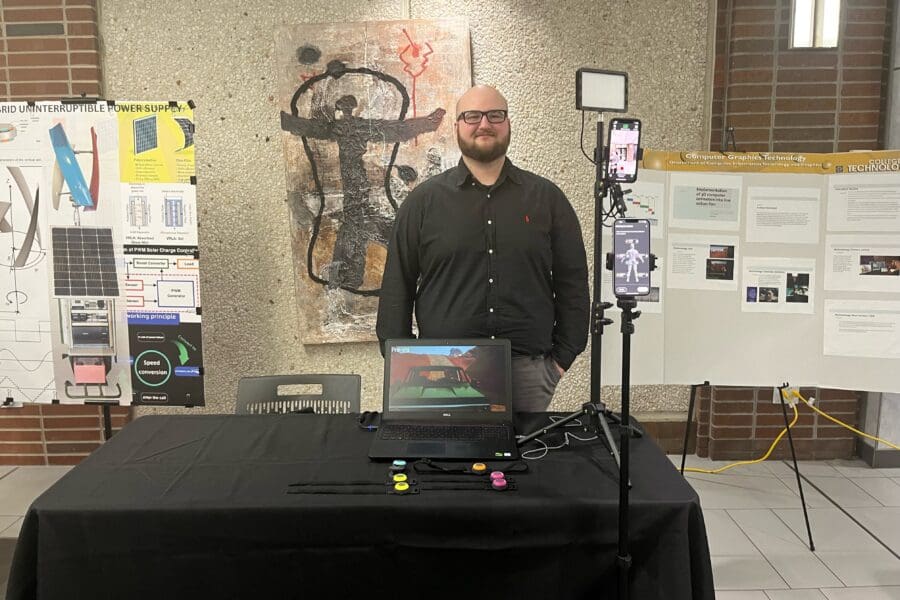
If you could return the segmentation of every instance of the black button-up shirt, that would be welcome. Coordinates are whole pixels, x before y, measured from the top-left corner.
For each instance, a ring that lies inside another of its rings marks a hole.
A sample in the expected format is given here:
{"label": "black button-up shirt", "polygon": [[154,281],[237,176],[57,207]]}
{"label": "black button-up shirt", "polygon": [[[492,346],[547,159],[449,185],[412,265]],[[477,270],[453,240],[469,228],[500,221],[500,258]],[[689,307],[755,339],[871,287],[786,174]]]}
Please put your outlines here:
{"label": "black button-up shirt", "polygon": [[379,340],[411,338],[413,307],[421,338],[509,338],[514,354],[536,356],[550,354],[566,370],[586,345],[589,322],[589,302],[586,255],[580,226],[573,208],[559,188],[548,180],[516,167],[507,159],[497,182],[488,188],[477,181],[463,163],[418,185],[399,208],[390,243],[381,288],[376,330]]}

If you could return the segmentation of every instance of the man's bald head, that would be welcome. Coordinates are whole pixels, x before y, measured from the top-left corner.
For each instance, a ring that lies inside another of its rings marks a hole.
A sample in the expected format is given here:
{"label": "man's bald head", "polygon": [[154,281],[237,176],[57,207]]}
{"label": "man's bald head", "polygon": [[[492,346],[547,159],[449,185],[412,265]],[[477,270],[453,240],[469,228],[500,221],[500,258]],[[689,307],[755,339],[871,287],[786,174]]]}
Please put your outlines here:
{"label": "man's bald head", "polygon": [[496,88],[486,85],[480,84],[472,87],[461,96],[457,102],[456,107],[456,115],[468,110],[485,110],[499,109],[508,110],[508,104],[506,99]]}
{"label": "man's bald head", "polygon": [[[458,145],[462,154],[471,161],[482,163],[496,163],[504,158],[510,142],[511,127],[507,115],[508,105],[506,100],[495,87],[478,85],[471,88],[458,99],[457,106],[457,119],[454,124]],[[477,122],[467,122],[459,116],[468,112],[474,112],[476,118],[480,113],[481,119]],[[503,120],[492,123],[488,117],[489,112],[496,121],[498,114],[491,111],[499,111],[499,117]]]}

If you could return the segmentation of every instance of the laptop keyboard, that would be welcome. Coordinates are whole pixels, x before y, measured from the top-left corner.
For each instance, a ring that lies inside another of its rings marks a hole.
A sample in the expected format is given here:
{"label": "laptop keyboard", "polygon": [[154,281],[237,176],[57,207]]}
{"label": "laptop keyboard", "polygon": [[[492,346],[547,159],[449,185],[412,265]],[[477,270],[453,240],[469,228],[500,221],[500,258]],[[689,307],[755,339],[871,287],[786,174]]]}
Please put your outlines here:
{"label": "laptop keyboard", "polygon": [[391,440],[432,440],[436,439],[460,441],[478,441],[505,440],[509,439],[508,428],[496,426],[446,425],[421,425],[399,424],[386,424],[381,429],[381,438]]}

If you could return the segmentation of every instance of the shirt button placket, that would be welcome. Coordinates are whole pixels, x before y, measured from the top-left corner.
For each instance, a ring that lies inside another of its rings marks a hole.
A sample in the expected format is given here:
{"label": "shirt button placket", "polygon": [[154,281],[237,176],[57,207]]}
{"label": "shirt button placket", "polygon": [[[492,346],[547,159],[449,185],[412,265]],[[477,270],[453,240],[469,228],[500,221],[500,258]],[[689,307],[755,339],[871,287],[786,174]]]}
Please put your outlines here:
{"label": "shirt button placket", "polygon": [[[489,268],[488,281],[489,285],[488,290],[488,329],[491,339],[495,339],[495,334],[497,330],[495,313],[496,291],[494,284],[495,278],[495,270],[494,245],[496,240],[494,219],[492,206],[488,203],[487,211],[488,215],[487,221],[488,243],[488,262]],[[486,199],[490,201],[491,193],[487,192]]]}

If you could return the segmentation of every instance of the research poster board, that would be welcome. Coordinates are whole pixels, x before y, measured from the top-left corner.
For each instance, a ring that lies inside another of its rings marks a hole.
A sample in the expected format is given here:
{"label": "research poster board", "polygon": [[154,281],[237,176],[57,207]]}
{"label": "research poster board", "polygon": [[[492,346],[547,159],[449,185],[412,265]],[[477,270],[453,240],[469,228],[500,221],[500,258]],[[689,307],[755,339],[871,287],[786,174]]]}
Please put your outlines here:
{"label": "research poster board", "polygon": [[77,101],[0,103],[0,172],[6,181],[0,193],[0,258],[3,264],[0,294],[0,384],[5,402],[198,406],[204,404],[193,103]]}
{"label": "research poster board", "polygon": [[[631,356],[632,384],[690,384],[708,381],[719,385],[772,386],[787,382],[798,385],[891,392],[900,390],[900,152],[890,151],[824,154],[772,153],[664,152],[647,150],[637,184],[633,193],[626,193],[627,217],[649,218],[650,197],[659,222],[652,232],[652,251],[658,258],[658,269],[651,274],[651,296],[638,302]],[[609,311],[617,323],[606,328],[603,338],[603,380],[606,385],[620,382],[621,336],[618,309]],[[609,272],[603,271],[602,296],[613,301]],[[609,238],[604,235],[603,251],[610,249]]]}

